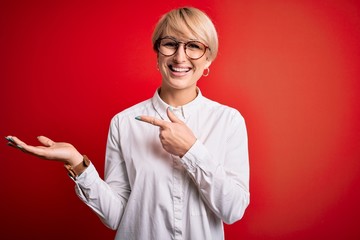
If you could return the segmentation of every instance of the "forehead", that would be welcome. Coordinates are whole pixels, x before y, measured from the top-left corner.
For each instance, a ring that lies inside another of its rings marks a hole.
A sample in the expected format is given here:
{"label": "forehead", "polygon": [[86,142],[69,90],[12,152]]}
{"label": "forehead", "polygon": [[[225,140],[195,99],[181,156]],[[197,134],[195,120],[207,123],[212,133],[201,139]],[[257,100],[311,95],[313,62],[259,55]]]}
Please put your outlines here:
{"label": "forehead", "polygon": [[167,24],[167,26],[165,27],[161,37],[170,36],[182,41],[189,40],[199,40],[199,39],[194,32],[194,31],[189,28],[186,23],[182,21],[179,21],[175,23],[177,24]]}
{"label": "forehead", "polygon": [[187,33],[171,31],[167,31],[169,32],[164,32],[163,37],[169,36],[174,38],[179,41],[186,41],[195,40],[199,40],[195,35],[188,32]]}

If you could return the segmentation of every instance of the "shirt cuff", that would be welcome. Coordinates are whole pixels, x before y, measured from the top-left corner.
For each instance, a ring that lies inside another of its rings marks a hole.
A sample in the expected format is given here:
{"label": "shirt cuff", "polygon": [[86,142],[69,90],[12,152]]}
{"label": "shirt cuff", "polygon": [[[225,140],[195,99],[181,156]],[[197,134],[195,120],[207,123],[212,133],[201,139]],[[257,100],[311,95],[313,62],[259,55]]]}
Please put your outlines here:
{"label": "shirt cuff", "polygon": [[196,141],[193,145],[184,156],[180,160],[186,169],[190,172],[195,172],[198,167],[202,168],[201,167],[202,161],[203,163],[205,159],[209,158],[209,154],[207,150],[203,144],[198,140],[196,140]]}
{"label": "shirt cuff", "polygon": [[86,169],[86,170],[79,175],[76,179],[76,180],[70,176],[70,177],[76,184],[81,186],[87,188],[94,183],[95,180],[99,177],[98,173],[95,168],[91,161],[90,164]]}

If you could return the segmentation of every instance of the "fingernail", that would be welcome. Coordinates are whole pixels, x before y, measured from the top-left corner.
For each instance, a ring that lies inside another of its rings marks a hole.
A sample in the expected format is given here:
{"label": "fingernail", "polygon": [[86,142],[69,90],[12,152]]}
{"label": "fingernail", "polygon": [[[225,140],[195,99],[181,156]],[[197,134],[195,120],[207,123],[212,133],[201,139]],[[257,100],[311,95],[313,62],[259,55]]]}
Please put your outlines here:
{"label": "fingernail", "polygon": [[173,108],[170,106],[167,108],[172,112],[173,112]]}
{"label": "fingernail", "polygon": [[14,143],[14,140],[10,137],[5,137],[5,139],[13,143]]}
{"label": "fingernail", "polygon": [[136,116],[135,119],[137,120],[141,120],[141,116]]}
{"label": "fingernail", "polygon": [[18,145],[16,145],[17,148],[22,150],[24,148],[22,146]]}

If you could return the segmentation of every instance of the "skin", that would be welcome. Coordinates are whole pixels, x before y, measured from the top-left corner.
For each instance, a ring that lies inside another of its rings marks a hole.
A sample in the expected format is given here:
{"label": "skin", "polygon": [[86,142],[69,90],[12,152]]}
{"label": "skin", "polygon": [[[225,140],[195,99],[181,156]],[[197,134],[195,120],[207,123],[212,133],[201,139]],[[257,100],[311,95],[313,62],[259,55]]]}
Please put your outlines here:
{"label": "skin", "polygon": [[64,163],[69,164],[73,167],[79,164],[83,161],[83,156],[78,152],[74,146],[68,143],[60,142],[55,142],[48,138],[44,136],[37,136],[38,141],[43,145],[41,146],[33,146],[29,145],[22,141],[18,138],[14,136],[8,136],[5,138],[9,141],[8,144],[9,146],[14,147],[24,152],[35,156],[44,159],[63,162]]}
{"label": "skin", "polygon": [[[176,53],[172,56],[165,56],[161,54],[158,54],[158,63],[162,78],[162,82],[160,96],[164,102],[175,107],[184,105],[195,99],[197,95],[197,83],[202,75],[204,70],[210,66],[211,62],[206,54],[198,60],[192,60],[187,57],[184,50],[184,45],[181,43]],[[159,127],[160,132],[159,137],[164,149],[171,154],[181,157],[188,151],[195,142],[196,138],[190,129],[186,125],[172,113],[170,108],[167,109],[167,114],[171,122],[148,116],[140,116],[137,119],[155,126]],[[190,35],[190,37],[177,39],[185,42],[189,39],[194,39],[196,38]],[[183,70],[179,71],[174,71],[174,68]]]}
{"label": "skin", "polygon": [[[162,82],[160,90],[160,96],[164,102],[174,107],[185,105],[195,99],[197,95],[196,86],[197,82],[202,75],[204,70],[210,66],[211,62],[206,54],[198,60],[192,60],[187,57],[184,50],[184,45],[181,43],[176,53],[172,56],[165,56],[158,54],[158,60],[159,70],[162,76]],[[186,124],[176,117],[169,107],[166,113],[171,121],[164,121],[164,120],[148,116],[139,116],[135,118],[149,125],[149,127],[159,127],[159,139],[163,147],[168,153],[181,157],[188,151],[195,142],[196,138],[193,133],[186,125]],[[43,159],[58,161],[69,164],[73,167],[79,164],[83,161],[83,157],[74,146],[68,143],[56,142],[44,136],[39,136],[38,139],[42,146],[32,146],[27,144],[14,136],[7,136],[8,145],[17,148],[24,152]],[[182,36],[174,36],[179,40],[185,42],[196,38],[190,34],[185,34]]]}
{"label": "skin", "polygon": [[[199,59],[195,60],[192,60],[187,57],[184,50],[184,45],[180,44],[179,48],[174,55],[168,57],[158,53],[158,62],[159,70],[162,76],[162,82],[160,96],[163,101],[174,107],[185,105],[195,99],[197,94],[196,90],[196,86],[197,82],[203,74],[204,70],[210,66],[211,62],[206,54]],[[184,42],[189,41],[189,39],[196,39],[193,35],[187,34],[188,37],[182,37],[176,36],[177,39]],[[178,72],[171,70],[174,68],[190,69],[186,72]]]}
{"label": "skin", "polygon": [[161,143],[163,147],[168,153],[181,157],[185,155],[185,154],[191,147],[195,143],[196,139],[193,133],[186,125],[186,124],[176,117],[176,115],[172,112],[170,108],[167,109],[167,114],[171,122],[156,118],[148,116],[141,116],[137,118],[137,119],[146,123],[154,125],[155,127],[159,127],[159,138]]}

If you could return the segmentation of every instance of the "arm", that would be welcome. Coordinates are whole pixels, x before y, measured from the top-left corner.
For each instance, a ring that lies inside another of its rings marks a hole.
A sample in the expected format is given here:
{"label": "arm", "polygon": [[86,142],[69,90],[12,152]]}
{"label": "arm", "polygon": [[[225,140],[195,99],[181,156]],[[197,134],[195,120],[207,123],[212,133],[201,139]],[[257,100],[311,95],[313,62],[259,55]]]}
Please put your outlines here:
{"label": "arm", "polygon": [[[93,164],[90,164],[88,168],[79,176],[75,180],[75,189],[77,194],[83,202],[89,206],[100,218],[105,225],[112,229],[117,229],[120,221],[130,192],[124,163],[119,164],[121,155],[117,144],[117,140],[115,136],[116,126],[110,128],[107,151],[107,160],[106,175],[111,180],[108,184],[100,178]],[[43,159],[58,161],[68,164],[74,167],[83,161],[83,156],[77,151],[75,147],[68,143],[63,143],[55,142],[48,138],[43,136],[37,138],[44,146],[32,146],[28,145],[16,137],[7,136],[8,145],[16,148],[24,152]],[[117,188],[118,183],[123,183]]]}
{"label": "arm", "polygon": [[76,181],[76,191],[81,200],[85,202],[90,208],[94,210],[104,224],[113,230],[117,229],[123,215],[130,193],[130,189],[125,162],[123,161],[121,147],[119,144],[119,137],[118,122],[115,117],[111,123],[108,136],[106,152],[105,173],[105,182],[101,179],[95,169],[90,166],[88,171],[84,172]]}
{"label": "arm", "polygon": [[215,159],[206,148],[204,144],[197,140],[190,129],[169,110],[167,110],[168,116],[171,122],[166,121],[147,116],[140,116],[137,119],[159,127],[160,129],[160,140],[165,150],[172,154],[180,157],[180,160],[196,185],[204,201],[213,212],[226,223],[232,223],[240,219],[249,203],[249,168],[247,142],[247,134],[244,120],[238,112],[233,115],[228,136],[221,144],[225,144],[225,155],[224,159]]}
{"label": "arm", "polygon": [[240,115],[236,115],[233,119],[232,123],[229,127],[232,133],[225,141],[220,143],[225,145],[226,147],[224,160],[214,158],[202,143],[198,140],[181,159],[189,174],[197,186],[203,199],[211,210],[226,223],[230,224],[241,219],[249,203],[249,168],[248,155],[247,136],[245,124],[243,119]]}

